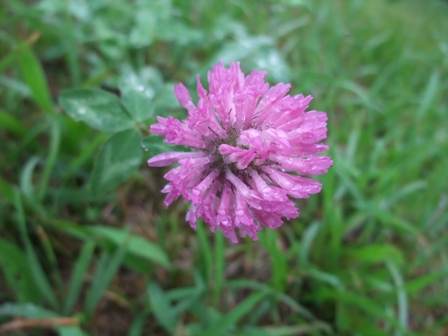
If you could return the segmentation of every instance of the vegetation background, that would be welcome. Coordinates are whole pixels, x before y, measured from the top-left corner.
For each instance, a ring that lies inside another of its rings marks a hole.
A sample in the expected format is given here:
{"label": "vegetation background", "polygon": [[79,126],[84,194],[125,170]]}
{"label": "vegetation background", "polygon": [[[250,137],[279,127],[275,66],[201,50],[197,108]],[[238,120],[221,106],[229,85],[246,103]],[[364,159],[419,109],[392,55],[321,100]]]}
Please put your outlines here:
{"label": "vegetation background", "polygon": [[[211,335],[271,336],[320,335],[448,335],[448,5],[446,1],[278,0],[243,1],[185,0],[1,0],[0,17],[0,335]],[[165,149],[159,138],[149,137],[148,127],[158,115],[185,116],[173,95],[173,85],[182,80],[193,93],[196,73],[204,75],[220,59],[226,64],[240,60],[246,74],[255,69],[269,70],[269,82],[292,82],[292,92],[314,95],[311,108],[328,112],[330,154],[336,162],[328,174],[320,177],[324,191],[299,204],[301,216],[275,231],[263,231],[257,243],[244,239],[234,246],[199,223],[196,233],[184,221],[186,206],[180,201],[166,210],[162,205],[163,169],[148,169],[144,160]]]}

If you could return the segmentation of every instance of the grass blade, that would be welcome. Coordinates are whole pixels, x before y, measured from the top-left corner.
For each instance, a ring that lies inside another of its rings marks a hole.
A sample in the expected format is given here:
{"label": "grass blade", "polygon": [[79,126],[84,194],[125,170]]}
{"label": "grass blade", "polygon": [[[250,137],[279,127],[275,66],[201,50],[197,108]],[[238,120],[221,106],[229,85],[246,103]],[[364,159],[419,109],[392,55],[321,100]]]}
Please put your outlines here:
{"label": "grass blade", "polygon": [[225,260],[225,238],[221,231],[217,231],[215,235],[215,261],[214,284],[214,299],[215,307],[218,303],[222,293],[224,280]]}
{"label": "grass blade", "polygon": [[89,266],[92,259],[95,246],[95,242],[92,240],[86,242],[82,250],[81,251],[73,270],[71,277],[70,285],[68,289],[65,304],[63,310],[64,315],[68,315],[72,310],[79,296],[83,284],[84,278]]}
{"label": "grass blade", "polygon": [[31,271],[38,287],[42,294],[48,301],[55,310],[58,310],[58,303],[56,297],[41,265],[33,248],[28,235],[26,225],[25,216],[19,192],[16,188],[15,193],[15,197],[14,201],[16,210],[18,215],[18,224],[21,237],[22,241],[25,246],[26,256],[27,256],[28,266]]}
{"label": "grass blade", "polygon": [[266,291],[262,291],[253,294],[244,300],[239,304],[232,310],[202,332],[199,336],[207,336],[211,335],[218,336],[224,334],[239,321],[255,307],[268,293]]}
{"label": "grass blade", "polygon": [[54,107],[50,92],[44,71],[38,59],[32,50],[28,47],[24,47],[19,57],[20,66],[25,80],[29,87],[37,104],[41,109],[45,111],[54,113]]}
{"label": "grass blade", "polygon": [[104,292],[108,287],[123,261],[127,251],[128,247],[127,241],[124,241],[118,248],[115,252],[110,259],[106,257],[105,253],[95,273],[92,285],[88,292],[86,296],[85,307],[86,312],[91,316],[94,310],[101,299]]}

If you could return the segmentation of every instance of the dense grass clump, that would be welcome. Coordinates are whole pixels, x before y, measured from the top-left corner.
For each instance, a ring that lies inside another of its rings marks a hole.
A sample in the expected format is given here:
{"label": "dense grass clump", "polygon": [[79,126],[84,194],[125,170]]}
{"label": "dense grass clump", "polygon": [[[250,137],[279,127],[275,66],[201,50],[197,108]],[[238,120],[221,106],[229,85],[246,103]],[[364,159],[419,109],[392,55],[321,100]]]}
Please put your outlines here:
{"label": "dense grass clump", "polygon": [[[448,116],[448,4],[442,1],[283,0],[279,1],[87,0],[4,0],[0,14],[0,334],[27,335],[239,335],[243,336],[348,335],[444,335],[448,330],[448,208]],[[324,190],[299,204],[301,216],[276,230],[260,232],[257,243],[246,239],[233,246],[219,234],[214,235],[200,222],[195,233],[185,221],[186,205],[180,202],[165,210],[162,200],[163,170],[146,167],[147,158],[166,150],[166,146],[147,132],[156,115],[185,117],[172,92],[174,84],[182,81],[193,91],[197,72],[205,78],[207,70],[221,59],[225,65],[239,60],[244,71],[267,70],[270,83],[291,82],[293,93],[313,94],[312,109],[326,111],[330,119],[328,143],[334,164],[329,173],[319,178]]]}

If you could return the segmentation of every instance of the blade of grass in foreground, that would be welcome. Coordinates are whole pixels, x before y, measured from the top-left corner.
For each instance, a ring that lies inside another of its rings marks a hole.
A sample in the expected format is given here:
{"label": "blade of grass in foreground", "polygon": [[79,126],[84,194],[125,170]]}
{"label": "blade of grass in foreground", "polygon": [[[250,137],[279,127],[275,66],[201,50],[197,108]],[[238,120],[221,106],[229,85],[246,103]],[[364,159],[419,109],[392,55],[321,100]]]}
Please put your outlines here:
{"label": "blade of grass in foreground", "polygon": [[127,241],[124,241],[117,249],[111,257],[108,256],[106,252],[104,252],[100,260],[99,264],[93,277],[93,281],[91,286],[86,296],[85,305],[85,309],[89,316],[92,316],[93,312],[112,280],[121,265],[122,264],[128,248]]}
{"label": "blade of grass in foreground", "polygon": [[219,302],[219,300],[222,293],[224,280],[225,260],[225,238],[221,231],[215,232],[215,261],[214,284],[214,295],[213,299],[216,307]]}
{"label": "blade of grass in foreground", "polygon": [[261,291],[251,295],[239,304],[233,309],[228,313],[222,317],[212,325],[202,332],[197,336],[208,336],[210,335],[219,336],[224,334],[254,308],[255,305],[257,304],[268,294],[267,291]]}
{"label": "blade of grass in foreground", "polygon": [[54,107],[50,92],[44,71],[38,59],[32,50],[28,47],[24,47],[20,54],[19,59],[21,70],[26,82],[28,85],[33,95],[33,97],[37,104],[42,110],[50,113],[54,113]]}
{"label": "blade of grass in foreground", "polygon": [[15,189],[15,195],[14,200],[15,206],[18,216],[18,227],[22,241],[25,246],[25,250],[28,263],[30,269],[36,282],[38,287],[44,296],[48,301],[51,305],[54,310],[58,311],[58,303],[54,292],[51,285],[48,280],[37,256],[33,248],[27,232],[24,210],[20,196],[20,193],[18,189]]}
{"label": "blade of grass in foreground", "polygon": [[92,259],[95,246],[95,242],[92,240],[86,242],[80,253],[75,265],[72,273],[69,287],[67,293],[66,299],[63,310],[64,315],[68,315],[72,310],[79,296],[84,280],[85,275]]}

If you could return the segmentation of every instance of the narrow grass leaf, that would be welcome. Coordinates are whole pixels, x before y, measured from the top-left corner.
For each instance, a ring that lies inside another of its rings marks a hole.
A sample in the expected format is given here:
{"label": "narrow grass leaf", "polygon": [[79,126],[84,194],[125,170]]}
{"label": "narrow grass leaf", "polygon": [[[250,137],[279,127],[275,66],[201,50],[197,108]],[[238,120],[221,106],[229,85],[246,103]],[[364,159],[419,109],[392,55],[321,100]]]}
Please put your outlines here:
{"label": "narrow grass leaf", "polygon": [[213,252],[209,241],[207,237],[203,222],[202,220],[198,220],[196,224],[197,226],[196,230],[200,246],[200,250],[199,250],[201,261],[201,267],[204,273],[203,274],[207,284],[210,284],[212,274]]}
{"label": "narrow grass leaf", "polygon": [[306,227],[306,228],[303,234],[301,243],[298,252],[301,264],[303,265],[309,263],[309,259],[310,253],[312,250],[312,245],[320,228],[320,223],[319,223],[315,221]]}
{"label": "narrow grass leaf", "polygon": [[169,333],[173,333],[176,328],[178,324],[178,316],[174,312],[169,300],[158,284],[155,282],[151,282],[147,289],[147,293],[149,298],[149,302],[152,310],[158,321]]}
{"label": "narrow grass leaf", "polygon": [[14,291],[17,301],[21,303],[30,302],[38,303],[41,300],[42,296],[35,282],[28,266],[26,255],[15,245],[3,239],[0,239],[0,266],[8,284]]}
{"label": "narrow grass leaf", "polygon": [[413,235],[418,236],[420,231],[416,228],[409,222],[405,219],[397,216],[390,212],[381,209],[377,206],[373,204],[367,202],[363,202],[358,205],[360,211],[364,211],[372,216],[378,220],[383,224],[388,227],[394,228],[397,232],[402,232],[409,233]]}
{"label": "narrow grass leaf", "polygon": [[247,327],[243,327],[240,332],[238,332],[234,335],[239,336],[271,336],[271,334],[265,329],[260,327],[246,326]]}
{"label": "narrow grass leaf", "polygon": [[273,288],[265,284],[250,280],[233,280],[227,282],[226,285],[227,288],[236,289],[248,288],[253,290],[266,291],[271,295],[277,300],[282,302],[291,308],[295,312],[307,319],[313,320],[316,319],[312,313],[307,309],[303,306],[299,304],[296,300],[284,293],[280,292]]}
{"label": "narrow grass leaf", "polygon": [[265,327],[264,329],[267,334],[271,336],[289,336],[310,335],[321,335],[320,331],[326,334],[332,334],[331,328],[326,324],[318,322],[313,323],[307,323],[295,326],[285,326]]}
{"label": "narrow grass leaf", "polygon": [[41,201],[46,193],[49,183],[51,173],[54,167],[56,162],[61,140],[61,128],[59,120],[54,119],[51,126],[50,139],[50,144],[47,157],[42,174],[40,183],[38,196]]}
{"label": "narrow grass leaf", "polygon": [[215,233],[215,255],[214,290],[214,301],[215,305],[217,305],[221,296],[223,288],[224,279],[225,263],[225,239],[223,233],[219,231]]}
{"label": "narrow grass leaf", "polygon": [[73,177],[79,168],[83,166],[89,160],[94,156],[94,153],[97,149],[104,141],[108,135],[105,133],[100,133],[91,140],[87,146],[88,147],[82,148],[81,152],[73,159],[67,169],[63,174],[62,179],[64,181],[68,180],[71,177]]}
{"label": "narrow grass leaf", "polygon": [[73,271],[71,275],[69,288],[68,288],[65,302],[63,310],[64,315],[68,315],[72,310],[80,294],[84,280],[86,275],[93,256],[95,245],[94,241],[91,240],[86,242],[82,249],[76,262]]}
{"label": "narrow grass leaf", "polygon": [[35,202],[35,189],[33,183],[33,173],[36,167],[40,160],[40,158],[36,156],[32,156],[34,157],[29,158],[23,167],[20,176],[20,188],[23,194],[27,201],[31,202]]}
{"label": "narrow grass leaf", "polygon": [[100,263],[97,269],[91,286],[86,296],[85,305],[86,312],[91,315],[108,287],[119,268],[123,262],[128,247],[127,245],[127,241],[124,241],[116,250],[113,255],[109,259],[104,253],[100,261]]}
{"label": "narrow grass leaf", "polygon": [[14,203],[14,190],[12,186],[1,176],[0,177],[0,195],[5,198],[1,201],[3,202],[7,201],[11,203]]}
{"label": "narrow grass leaf", "polygon": [[33,181],[33,174],[40,160],[40,158],[36,156],[32,156],[26,163],[23,168],[20,174],[19,184],[21,192],[24,198],[25,203],[30,207],[38,214],[45,219],[47,216],[47,211],[39,201],[35,189]]}
{"label": "narrow grass leaf", "polygon": [[135,317],[128,331],[128,336],[140,336],[144,334],[145,325],[147,322],[147,318],[146,314],[142,313],[140,313]]}
{"label": "narrow grass leaf", "polygon": [[436,70],[431,75],[427,84],[426,89],[423,94],[422,98],[419,99],[420,105],[417,111],[417,118],[420,119],[424,117],[427,113],[437,94],[440,86],[440,73]]}
{"label": "narrow grass leaf", "polygon": [[5,56],[0,60],[0,73],[3,73],[6,69],[14,64],[17,60],[18,55],[20,55],[24,49],[26,49],[39,39],[40,35],[41,34],[36,32],[32,34],[24,41],[21,41],[15,49],[11,51]]}
{"label": "narrow grass leaf", "polygon": [[283,292],[286,286],[288,269],[287,263],[287,259],[284,254],[279,248],[277,244],[278,240],[278,232],[274,230],[266,230],[266,231],[259,233],[260,242],[266,250],[271,258],[272,272],[271,280],[274,287],[281,292]]}
{"label": "narrow grass leaf", "polygon": [[306,275],[313,279],[318,280],[331,286],[335,288],[340,288],[344,287],[342,282],[337,275],[332,274],[321,270],[316,268],[310,268],[306,270]]}
{"label": "narrow grass leaf", "polygon": [[411,294],[415,294],[422,290],[424,288],[429,286],[434,283],[439,279],[448,275],[448,266],[447,266],[442,269],[438,271],[428,274],[423,275],[409,281],[404,285],[405,290]]}
{"label": "narrow grass leaf", "polygon": [[32,50],[28,47],[24,47],[21,51],[19,56],[19,60],[22,73],[33,95],[34,99],[41,109],[48,112],[53,112],[54,108],[53,103],[47,81],[45,75],[44,71],[38,59]]}
{"label": "narrow grass leaf", "polygon": [[228,313],[218,320],[211,326],[206,329],[200,333],[200,336],[207,336],[211,335],[218,336],[225,334],[225,333],[242,319],[267,295],[267,291],[261,291],[251,295],[240,303]]}
{"label": "narrow grass leaf", "polygon": [[127,252],[150,261],[155,262],[164,267],[170,267],[170,263],[167,254],[156,244],[144,238],[129,233],[128,230],[102,226],[88,227],[89,232],[94,235],[108,240],[119,246],[120,246],[126,242],[128,248]]}
{"label": "narrow grass leaf", "polygon": [[36,254],[33,248],[30,240],[28,236],[26,225],[25,215],[19,191],[16,188],[15,195],[15,208],[18,215],[18,223],[20,234],[22,241],[25,246],[25,250],[28,263],[28,267],[29,267],[33,276],[33,279],[44,297],[46,298],[51,305],[53,309],[57,310],[58,304],[55,294],[48,280]]}
{"label": "narrow grass leaf", "polygon": [[5,130],[18,137],[21,137],[25,135],[26,131],[26,129],[18,119],[13,116],[9,113],[0,110],[0,124]]}
{"label": "narrow grass leaf", "polygon": [[404,261],[404,257],[402,252],[396,246],[388,244],[372,244],[357,248],[352,248],[351,250],[347,250],[347,256],[351,261],[364,263],[369,264],[373,264],[383,262],[392,261],[399,265],[403,265]]}
{"label": "narrow grass leaf", "polygon": [[388,313],[388,309],[377,302],[365,296],[343,290],[335,292],[329,296],[334,296],[342,303],[349,305],[349,309],[359,308],[359,309],[368,314],[373,318],[374,318],[389,322],[394,327],[404,331],[402,327],[398,321]]}
{"label": "narrow grass leaf", "polygon": [[406,334],[408,329],[409,317],[409,307],[407,294],[403,287],[404,282],[401,274],[399,270],[393,261],[391,259],[385,263],[390,272],[394,283],[396,287],[397,302],[398,312],[398,320],[402,328],[396,330],[395,336],[401,336]]}

